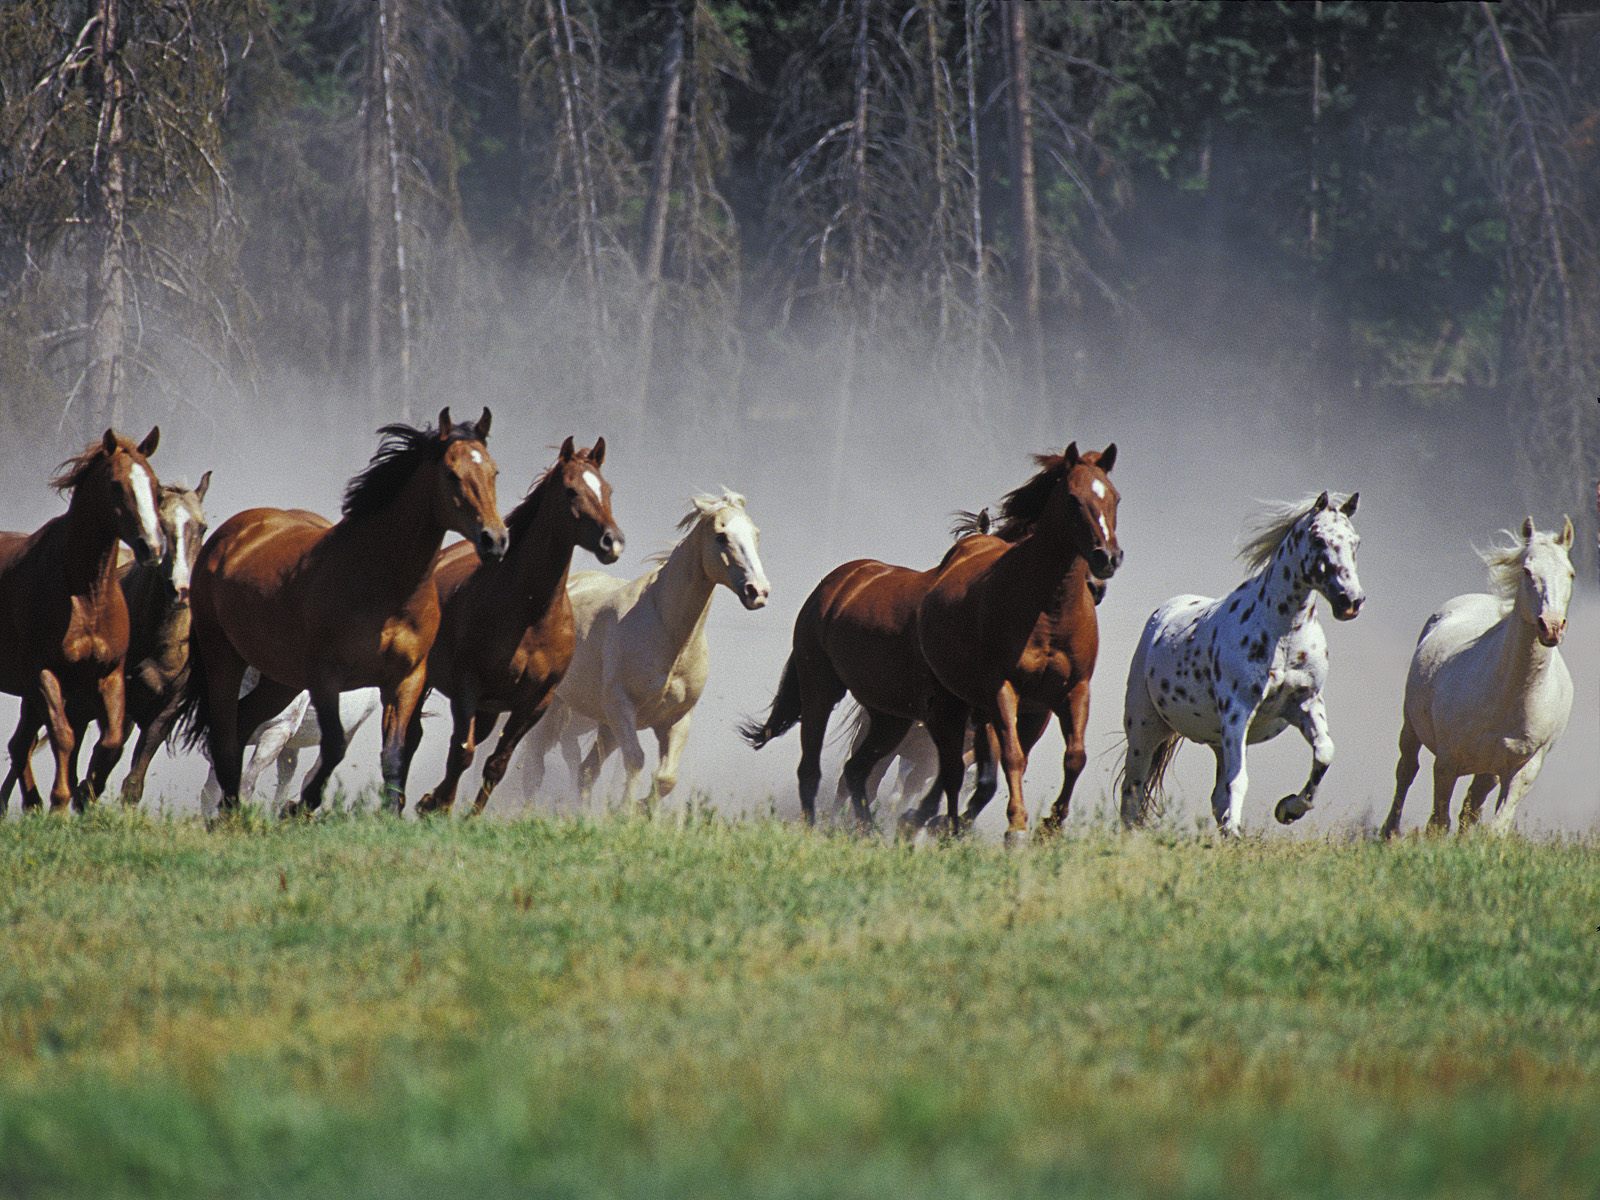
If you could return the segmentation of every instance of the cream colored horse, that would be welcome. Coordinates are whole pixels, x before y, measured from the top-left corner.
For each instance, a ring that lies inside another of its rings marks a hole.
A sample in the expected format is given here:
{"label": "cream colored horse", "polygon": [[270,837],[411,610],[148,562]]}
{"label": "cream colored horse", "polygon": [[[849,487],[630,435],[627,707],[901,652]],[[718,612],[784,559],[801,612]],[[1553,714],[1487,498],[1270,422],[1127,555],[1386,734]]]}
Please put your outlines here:
{"label": "cream colored horse", "polygon": [[[698,496],[679,526],[686,536],[647,573],[631,582],[592,571],[574,573],[569,582],[577,642],[572,662],[544,719],[530,732],[523,779],[530,797],[540,790],[547,752],[558,743],[586,800],[607,757],[620,747],[625,768],[624,803],[631,803],[646,758],[639,734],[654,731],[660,756],[647,803],[668,795],[675,785],[692,713],[707,682],[709,662],[705,625],[715,587],[728,587],[750,611],[765,606],[770,590],[758,553],[759,531],[747,513],[743,496],[725,491],[720,497]],[[589,729],[597,730],[596,742],[580,764],[578,738]]]}
{"label": "cream colored horse", "polygon": [[1539,773],[1548,750],[1567,726],[1573,697],[1572,679],[1556,647],[1563,638],[1575,574],[1568,553],[1575,535],[1569,518],[1559,534],[1536,532],[1531,516],[1523,523],[1518,541],[1483,552],[1495,593],[1456,596],[1427,619],[1414,652],[1406,684],[1395,797],[1382,833],[1392,837],[1399,828],[1405,796],[1419,769],[1419,747],[1426,746],[1434,755],[1434,804],[1429,829],[1449,830],[1451,798],[1460,775],[1473,776],[1460,816],[1462,828],[1476,823],[1489,792],[1500,786],[1493,832],[1509,831],[1518,805]]}

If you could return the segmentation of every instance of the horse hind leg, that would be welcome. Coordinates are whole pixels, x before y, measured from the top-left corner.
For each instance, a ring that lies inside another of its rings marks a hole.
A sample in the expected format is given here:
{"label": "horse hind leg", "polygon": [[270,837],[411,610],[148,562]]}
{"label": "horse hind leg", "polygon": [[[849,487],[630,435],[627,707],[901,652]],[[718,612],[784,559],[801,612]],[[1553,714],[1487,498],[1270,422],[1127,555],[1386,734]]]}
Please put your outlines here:
{"label": "horse hind leg", "polygon": [[1282,824],[1292,824],[1308,813],[1314,805],[1317,790],[1333,759],[1334,744],[1329,732],[1324,701],[1320,694],[1315,696],[1295,714],[1295,723],[1310,746],[1313,754],[1313,762],[1307,782],[1300,792],[1283,797],[1276,806],[1274,812],[1275,819]]}
{"label": "horse hind leg", "polygon": [[834,708],[845,694],[845,686],[829,666],[820,670],[807,672],[801,683],[801,755],[796,774],[802,814],[807,825],[815,825],[816,800],[822,777],[821,762],[828,721]]}
{"label": "horse hind leg", "polygon": [[1131,830],[1148,820],[1161,765],[1170,754],[1177,735],[1147,702],[1131,711],[1125,711],[1124,729],[1126,743],[1119,793],[1119,814],[1122,827]]}
{"label": "horse hind leg", "polygon": [[1463,833],[1469,828],[1479,823],[1484,802],[1500,780],[1492,774],[1477,774],[1472,777],[1459,817],[1458,830]]}
{"label": "horse hind leg", "polygon": [[1433,766],[1433,811],[1428,823],[1429,832],[1440,833],[1450,831],[1450,804],[1459,774],[1453,767],[1436,756]]}
{"label": "horse hind leg", "polygon": [[869,727],[844,766],[841,779],[849,794],[856,824],[863,831],[871,830],[874,824],[871,807],[868,802],[868,780],[874,768],[891,753],[909,731],[912,720],[868,709]]}
{"label": "horse hind leg", "polygon": [[1419,756],[1421,742],[1409,720],[1404,719],[1399,737],[1399,757],[1395,771],[1396,787],[1391,809],[1381,829],[1381,835],[1385,838],[1393,838],[1399,831],[1405,798],[1411,787],[1419,770]]}
{"label": "horse hind leg", "polygon": [[339,711],[339,690],[333,685],[321,681],[312,691],[312,699],[321,739],[321,749],[317,765],[305,782],[300,797],[280,809],[280,816],[284,819],[310,815],[320,807],[327,783],[347,752],[347,742]]}

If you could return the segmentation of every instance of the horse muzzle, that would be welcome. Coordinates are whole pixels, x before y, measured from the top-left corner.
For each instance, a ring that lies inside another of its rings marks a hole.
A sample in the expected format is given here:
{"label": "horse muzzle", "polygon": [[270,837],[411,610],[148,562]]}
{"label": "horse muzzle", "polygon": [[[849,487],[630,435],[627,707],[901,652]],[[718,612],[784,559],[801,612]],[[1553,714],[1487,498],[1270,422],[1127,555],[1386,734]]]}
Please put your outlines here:
{"label": "horse muzzle", "polygon": [[485,562],[498,562],[504,558],[508,548],[509,534],[505,529],[495,531],[484,527],[473,541],[480,559]]}
{"label": "horse muzzle", "polygon": [[741,602],[747,610],[756,610],[766,606],[770,592],[769,585],[752,581],[746,581],[738,593]]}
{"label": "horse muzzle", "polygon": [[1122,563],[1124,556],[1123,551],[1119,548],[1113,551],[1102,548],[1097,548],[1088,554],[1088,564],[1091,572],[1098,580],[1108,580],[1113,576]]}
{"label": "horse muzzle", "polygon": [[1547,648],[1554,648],[1559,646],[1564,636],[1566,620],[1551,620],[1540,616],[1537,623],[1537,637],[1540,644]]}
{"label": "horse muzzle", "polygon": [[618,531],[607,530],[601,533],[593,553],[600,562],[607,565],[615,563],[621,556],[625,543],[623,535]]}
{"label": "horse muzzle", "polygon": [[1343,621],[1353,620],[1360,613],[1365,601],[1365,594],[1358,594],[1353,597],[1340,595],[1329,597],[1333,615],[1336,620]]}

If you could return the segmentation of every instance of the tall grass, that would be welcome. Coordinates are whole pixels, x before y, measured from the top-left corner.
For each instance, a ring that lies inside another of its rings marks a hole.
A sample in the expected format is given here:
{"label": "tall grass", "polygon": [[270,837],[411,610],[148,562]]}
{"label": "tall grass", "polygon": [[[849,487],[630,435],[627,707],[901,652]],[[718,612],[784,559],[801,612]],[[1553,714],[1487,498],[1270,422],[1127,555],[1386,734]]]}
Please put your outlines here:
{"label": "tall grass", "polygon": [[13,1195],[181,1196],[1114,1196],[1585,1195],[1600,1187],[1600,878],[1592,846],[1488,840],[1329,844],[1089,836],[1012,854],[977,844],[912,849],[763,822],[407,823],[360,815],[283,828],[255,821],[222,831],[99,812],[80,822],[33,818],[0,824],[0,1189]]}

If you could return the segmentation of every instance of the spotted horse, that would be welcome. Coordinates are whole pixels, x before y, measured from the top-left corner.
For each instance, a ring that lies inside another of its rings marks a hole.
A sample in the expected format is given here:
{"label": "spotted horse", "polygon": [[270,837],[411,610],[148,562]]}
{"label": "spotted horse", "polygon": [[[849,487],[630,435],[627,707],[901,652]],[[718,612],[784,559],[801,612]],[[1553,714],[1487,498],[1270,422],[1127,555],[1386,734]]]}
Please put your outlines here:
{"label": "spotted horse", "polygon": [[1317,617],[1316,597],[1322,594],[1340,622],[1355,618],[1365,601],[1355,565],[1359,538],[1351,521],[1359,495],[1341,498],[1324,491],[1313,500],[1267,510],[1239,551],[1252,574],[1221,599],[1190,595],[1174,597],[1155,611],[1146,623],[1130,667],[1124,705],[1125,759],[1121,775],[1120,804],[1124,827],[1144,822],[1159,799],[1162,779],[1180,743],[1186,739],[1211,746],[1218,762],[1211,809],[1224,835],[1238,834],[1247,786],[1245,747],[1277,736],[1292,724],[1312,747],[1313,765],[1303,790],[1280,800],[1273,811],[1279,823],[1290,824],[1308,813],[1334,754],[1322,693],[1329,665],[1325,633]]}

